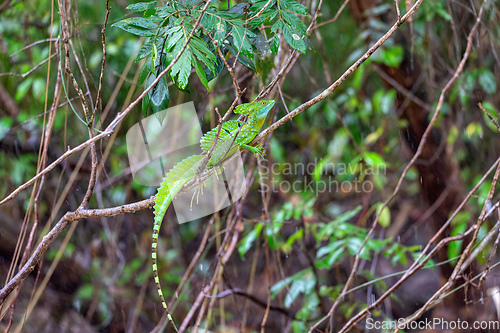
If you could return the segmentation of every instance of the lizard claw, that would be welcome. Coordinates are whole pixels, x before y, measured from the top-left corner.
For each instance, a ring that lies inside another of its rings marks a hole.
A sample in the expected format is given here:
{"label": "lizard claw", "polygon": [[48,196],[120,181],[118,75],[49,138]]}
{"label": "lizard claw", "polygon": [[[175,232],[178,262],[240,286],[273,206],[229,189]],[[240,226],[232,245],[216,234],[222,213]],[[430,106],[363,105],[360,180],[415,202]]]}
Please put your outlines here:
{"label": "lizard claw", "polygon": [[256,145],[255,150],[254,152],[257,157],[257,155],[259,156],[263,159],[265,159],[266,154],[263,146],[260,143]]}

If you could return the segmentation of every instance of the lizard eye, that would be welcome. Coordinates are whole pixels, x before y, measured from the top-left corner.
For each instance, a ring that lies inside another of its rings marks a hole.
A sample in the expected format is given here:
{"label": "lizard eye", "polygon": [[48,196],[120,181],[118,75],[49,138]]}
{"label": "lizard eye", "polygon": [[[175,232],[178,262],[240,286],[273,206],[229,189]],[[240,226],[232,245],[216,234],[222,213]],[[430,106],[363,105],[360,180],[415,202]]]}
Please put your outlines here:
{"label": "lizard eye", "polygon": [[266,103],[266,101],[264,101],[263,100],[262,105],[265,105]]}

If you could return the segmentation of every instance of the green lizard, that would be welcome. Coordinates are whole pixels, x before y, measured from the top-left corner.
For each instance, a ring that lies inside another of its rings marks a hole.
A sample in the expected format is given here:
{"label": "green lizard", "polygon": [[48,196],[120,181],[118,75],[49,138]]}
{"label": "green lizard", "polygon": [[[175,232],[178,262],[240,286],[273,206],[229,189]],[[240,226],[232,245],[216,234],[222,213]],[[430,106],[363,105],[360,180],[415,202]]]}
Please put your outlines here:
{"label": "green lizard", "polygon": [[[163,295],[159,279],[157,263],[157,245],[160,226],[164,216],[171,202],[183,187],[187,183],[196,175],[199,170],[204,158],[209,151],[217,135],[218,128],[217,127],[206,133],[201,139],[200,143],[203,153],[199,155],[193,155],[186,158],[177,164],[167,173],[158,189],[155,201],[154,210],[154,223],[152,239],[152,264],[154,279],[158,289],[158,293],[161,299],[163,308],[165,309],[169,321],[173,322]],[[239,105],[235,108],[234,113],[246,115],[247,121],[231,120],[223,123],[220,130],[218,138],[211,155],[204,169],[207,170],[214,167],[240,149],[245,149],[257,154],[263,155],[262,148],[252,146],[248,145],[256,136],[259,132],[268,113],[275,104],[275,100],[267,100]]]}

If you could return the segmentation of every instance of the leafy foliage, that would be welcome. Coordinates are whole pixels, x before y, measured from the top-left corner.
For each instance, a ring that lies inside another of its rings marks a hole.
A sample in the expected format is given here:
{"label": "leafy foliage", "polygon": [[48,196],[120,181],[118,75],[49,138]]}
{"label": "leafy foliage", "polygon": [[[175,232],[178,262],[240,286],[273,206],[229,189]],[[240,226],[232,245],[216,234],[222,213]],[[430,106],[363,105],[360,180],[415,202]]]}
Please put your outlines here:
{"label": "leafy foliage", "polygon": [[250,15],[255,18],[252,22],[252,27],[257,27],[262,24],[272,22],[271,31],[274,35],[271,44],[271,51],[275,54],[277,54],[280,36],[278,31],[281,31],[286,41],[292,48],[305,54],[306,49],[306,45],[304,41],[306,37],[306,28],[296,15],[307,15],[308,11],[306,7],[294,0],[273,0],[268,2],[267,0],[262,0],[254,3],[250,9]]}
{"label": "leafy foliage", "polygon": [[[296,15],[307,15],[307,8],[294,0],[271,1],[266,7],[267,0],[253,3],[241,3],[228,10],[224,10],[212,3],[203,14],[199,27],[194,31],[194,24],[201,14],[202,2],[193,5],[189,2],[168,2],[163,6],[158,6],[156,1],[131,4],[126,8],[137,13],[142,13],[143,17],[132,17],[117,22],[112,25],[134,35],[148,38],[136,57],[136,61],[145,59],[139,74],[139,84],[146,82],[145,88],[149,87],[157,76],[171,63],[174,58],[184,50],[178,60],[169,71],[170,77],[179,89],[187,91],[190,75],[193,69],[203,85],[209,92],[209,82],[218,76],[224,68],[221,54],[225,58],[231,55],[240,63],[255,71],[257,58],[263,56],[263,50],[269,49],[276,54],[279,46],[281,31],[286,41],[292,48],[305,54],[306,48],[306,28]],[[145,117],[150,112],[154,114],[165,109],[169,103],[169,94],[167,82],[162,80],[150,92],[147,97],[143,99],[142,112]],[[273,35],[269,42],[262,37],[264,32],[259,26],[268,21],[274,21],[270,30]],[[261,45],[263,39],[265,46]]]}
{"label": "leafy foliage", "polygon": [[[274,284],[271,290],[271,297],[274,298],[286,289],[286,295],[284,299],[285,307],[290,308],[300,295],[303,295],[302,306],[297,314],[297,318],[304,321],[302,324],[295,323],[300,327],[317,314],[319,301],[315,286],[322,283],[318,279],[323,271],[332,270],[346,258],[357,254],[368,232],[366,228],[359,227],[351,223],[352,219],[359,214],[361,207],[357,207],[339,215],[330,222],[308,224],[304,227],[299,227],[296,232],[284,239],[279,235],[284,221],[297,220],[313,214],[312,208],[316,199],[309,199],[304,206],[295,207],[289,203],[284,204],[281,210],[276,211],[271,224],[259,223],[240,241],[239,252],[242,257],[258,239],[264,229],[269,247],[275,250],[280,250],[287,254],[292,252],[292,248],[300,246],[306,233],[313,236],[316,245],[316,257],[313,262],[314,267],[320,275],[316,275],[311,267],[302,270]],[[362,259],[369,260],[378,253],[389,259],[393,265],[407,265],[409,258],[417,258],[420,250],[420,246],[403,246],[391,238],[381,239],[374,239],[370,238],[360,253]],[[324,288],[321,294],[334,300],[339,296],[341,286],[337,286],[335,291]],[[387,287],[382,281],[375,284],[381,291],[385,291]],[[360,305],[356,304],[344,311],[352,311]],[[370,274],[362,272],[368,280],[373,279]],[[299,328],[296,332],[300,332]]]}

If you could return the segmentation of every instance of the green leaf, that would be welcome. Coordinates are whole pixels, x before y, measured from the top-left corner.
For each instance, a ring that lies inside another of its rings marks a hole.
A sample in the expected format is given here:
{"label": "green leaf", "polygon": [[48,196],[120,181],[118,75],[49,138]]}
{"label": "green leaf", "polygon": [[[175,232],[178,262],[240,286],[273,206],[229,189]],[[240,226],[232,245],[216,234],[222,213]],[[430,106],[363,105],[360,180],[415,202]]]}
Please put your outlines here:
{"label": "green leaf", "polygon": [[278,246],[280,246],[281,242],[282,241],[278,238],[280,229],[283,225],[283,223],[279,222],[275,222],[270,224],[266,224],[266,229],[265,229],[267,240],[268,243],[271,249],[276,250]]}
{"label": "green leaf", "polygon": [[483,114],[483,119],[488,128],[494,132],[496,133],[498,132],[498,128],[497,128],[495,123],[493,122],[494,120],[498,125],[499,113],[497,109],[496,109],[494,105],[487,101],[483,101],[482,104],[485,110],[493,119],[493,121],[487,116],[488,115]]}
{"label": "green leaf", "polygon": [[31,86],[33,81],[33,77],[29,77],[17,86],[15,97],[16,102],[19,102],[26,94],[29,90]]}
{"label": "green leaf", "polygon": [[[167,39],[166,43],[165,44],[165,48],[166,50],[170,50],[174,45],[178,44],[179,40],[183,38],[184,36],[180,26],[176,26],[166,31],[166,35],[170,35]],[[182,43],[182,47],[183,46],[185,42],[184,38],[181,43]]]}
{"label": "green leaf", "polygon": [[375,170],[384,169],[386,168],[386,163],[382,156],[377,153],[373,152],[366,152],[362,155],[366,163]]}
{"label": "green leaf", "polygon": [[139,12],[144,11],[150,9],[152,9],[156,7],[157,1],[153,1],[151,2],[140,2],[127,6],[126,9],[136,12]]}
{"label": "green leaf", "polygon": [[151,72],[151,58],[147,58],[149,59],[146,59],[140,70],[138,78],[138,81],[139,85],[142,85],[150,72]]}
{"label": "green leaf", "polygon": [[298,14],[303,15],[308,15],[308,8],[294,0],[281,0],[280,3],[280,5],[289,10]]}
{"label": "green leaf", "polygon": [[[156,9],[154,8],[150,8],[152,9],[148,9],[144,12],[143,17],[147,18],[152,16],[156,14]],[[155,18],[151,18],[156,22],[161,21]]]}
{"label": "green leaf", "polygon": [[142,59],[151,55],[153,44],[153,39],[155,38],[150,38],[141,48],[138,53],[136,58],[135,59],[136,62]]}
{"label": "green leaf", "polygon": [[249,9],[250,5],[249,3],[241,2],[243,3],[239,3],[231,7],[227,13],[234,14],[238,14],[238,16],[236,17],[240,17],[246,12],[248,12],[248,7]]}
{"label": "green leaf", "polygon": [[256,18],[251,21],[251,26],[252,28],[256,28],[262,24],[267,21],[272,21],[278,15],[280,11],[272,9],[268,10],[270,11],[266,11],[262,13],[260,17]]}
{"label": "green leaf", "polygon": [[272,298],[276,297],[278,293],[282,291],[285,287],[294,281],[298,279],[300,280],[303,276],[307,275],[312,274],[312,270],[311,268],[307,268],[295,274],[280,281],[271,287],[271,298]]}
{"label": "green leaf", "polygon": [[331,222],[325,225],[320,232],[318,232],[317,238],[322,241],[323,240],[330,238],[335,230],[340,225],[347,224],[347,222],[351,219],[357,214],[358,214],[361,209],[361,206],[357,206],[357,207],[338,216]]}
{"label": "green leaf", "polygon": [[342,249],[344,248],[345,240],[338,240],[333,242],[332,242],[327,245],[322,247],[318,249],[316,256],[317,258],[321,258],[327,254],[331,255],[332,254],[340,247]]}
{"label": "green leaf", "polygon": [[380,48],[372,57],[375,62],[382,63],[390,67],[398,67],[404,59],[404,50],[402,46],[399,45],[388,48]]}
{"label": "green leaf", "polygon": [[39,100],[43,100],[44,98],[46,86],[46,82],[43,78],[39,77],[34,80],[32,86],[32,93],[35,98]]}
{"label": "green leaf", "polygon": [[213,10],[207,10],[207,11],[203,17],[201,23],[204,28],[209,32],[210,32],[215,29],[216,22],[223,19],[218,16],[213,14]]}
{"label": "green leaf", "polygon": [[244,65],[245,66],[255,71],[255,65],[252,60],[251,60],[246,56],[245,55],[240,53],[239,56],[237,50],[235,49],[233,45],[227,45],[228,50],[236,57],[237,54],[238,56],[237,61]]}
{"label": "green leaf", "polygon": [[142,100],[142,106],[141,110],[144,117],[145,119],[148,115],[148,111],[150,106],[150,99],[149,94],[150,93],[146,94]]}
{"label": "green leaf", "polygon": [[152,68],[156,68],[157,64],[157,58],[158,54],[156,44],[153,44],[152,56],[151,57],[152,64]]}
{"label": "green leaf", "polygon": [[133,17],[128,19],[122,20],[122,21],[128,24],[146,29],[154,29],[158,28],[157,24],[156,24],[150,19],[148,19],[140,17]]}
{"label": "green leaf", "polygon": [[[265,0],[261,0],[263,1],[258,1],[253,4],[250,10],[251,15],[253,16],[257,14],[267,3],[269,1]],[[271,8],[276,4],[276,0],[272,0],[266,8],[267,9]],[[266,11],[265,9],[264,12]]]}
{"label": "green leaf", "polygon": [[193,37],[190,42],[190,48],[197,58],[204,63],[206,67],[213,71],[215,69],[213,63],[216,59],[216,57],[208,47],[207,43],[202,39],[198,37]]}
{"label": "green leaf", "polygon": [[173,7],[167,6],[162,6],[164,7],[160,7],[156,8],[156,15],[161,18],[164,19],[176,12],[176,11]]}
{"label": "green leaf", "polygon": [[221,45],[225,39],[226,33],[227,33],[227,29],[226,22],[220,18],[217,18],[214,29],[215,33],[214,32],[213,38],[219,42],[219,45]]}
{"label": "green leaf", "polygon": [[474,70],[468,73],[466,72],[464,75],[463,83],[463,87],[466,91],[466,93],[470,93],[474,88],[477,76],[478,76],[478,70]]}
{"label": "green leaf", "polygon": [[443,8],[437,8],[436,10],[437,14],[447,21],[451,21],[451,17],[447,10],[446,10]]}
{"label": "green leaf", "polygon": [[496,93],[497,87],[496,79],[494,75],[490,70],[486,69],[481,69],[478,74],[478,81],[483,90],[490,95],[492,95]]}
{"label": "green leaf", "polygon": [[205,87],[207,90],[207,94],[209,91],[208,81],[207,79],[205,71],[198,61],[195,59],[193,59],[193,63],[195,67],[197,76],[198,76],[201,82]]}
{"label": "green leaf", "polygon": [[389,226],[391,221],[391,216],[388,207],[384,207],[381,213],[380,213],[382,206],[382,204],[378,204],[376,212],[377,216],[379,213],[380,215],[378,222],[381,226],[385,228]]}
{"label": "green leaf", "polygon": [[394,104],[394,103],[396,96],[396,90],[392,89],[386,92],[384,89],[379,89],[374,95],[372,101],[373,99],[373,106],[376,112],[381,112],[386,115],[389,114]]}
{"label": "green leaf", "polygon": [[95,292],[94,290],[94,286],[91,284],[85,284],[79,288],[77,292],[77,295],[78,299],[85,301],[87,301],[91,300]]}
{"label": "green leaf", "polygon": [[[165,76],[163,76],[159,81],[156,86],[148,92],[150,103],[153,115],[168,108],[169,102],[169,92]],[[157,76],[152,73],[148,79],[147,88],[153,83]]]}
{"label": "green leaf", "polygon": [[311,287],[311,285],[314,286],[316,282],[314,275],[312,273],[308,273],[299,278],[294,279],[291,285],[288,293],[285,298],[284,303],[285,307],[290,308],[290,307],[296,299],[301,293],[306,293]]}
{"label": "green leaf", "polygon": [[260,31],[256,31],[255,36],[255,37],[250,39],[250,43],[252,44],[254,52],[254,59],[257,61],[261,60],[263,61],[268,57],[266,56],[270,49],[269,44],[266,38]]}
{"label": "green leaf", "polygon": [[271,30],[273,33],[277,33],[280,28],[282,30],[285,24],[283,20],[278,20],[271,26]]}
{"label": "green leaf", "polygon": [[361,249],[360,257],[364,259],[370,259],[368,249],[365,247],[361,248],[363,242],[363,238],[357,238],[353,237],[348,239],[347,244],[347,248],[351,255],[356,255],[360,250]]}
{"label": "green leaf", "polygon": [[367,68],[369,61],[370,63],[370,58],[369,58],[352,74],[354,75],[353,86],[356,90],[358,90],[362,87],[361,86],[364,75],[365,69]]}
{"label": "green leaf", "polygon": [[13,164],[12,169],[10,175],[10,179],[17,185],[22,184],[25,174],[31,174],[34,172],[33,167],[33,163],[36,163],[36,156],[33,154],[23,154],[25,155],[20,155],[18,159],[11,160]]}
{"label": "green leaf", "polygon": [[130,19],[126,19],[128,20],[123,20],[116,23],[111,26],[116,27],[133,34],[138,36],[149,37],[154,35],[154,33],[150,30],[146,28],[141,27],[125,22]]}
{"label": "green leaf", "polygon": [[249,31],[244,28],[243,27],[234,25],[232,29],[233,44],[239,52],[240,54],[243,53],[248,56],[252,54],[252,46],[249,40]]}
{"label": "green leaf", "polygon": [[290,253],[293,245],[297,239],[302,239],[304,236],[304,230],[305,229],[301,228],[299,229],[287,239],[286,243],[282,246],[282,251],[286,253]]}
{"label": "green leaf", "polygon": [[243,258],[244,256],[253,245],[253,244],[257,238],[260,234],[263,228],[263,224],[262,223],[258,223],[240,242],[238,249],[239,255]]}
{"label": "green leaf", "polygon": [[312,176],[313,174],[313,179],[317,182],[320,180],[323,173],[327,164],[330,160],[328,156],[327,156],[323,158],[322,158],[319,163],[315,166]]}
{"label": "green leaf", "polygon": [[404,50],[402,46],[398,45],[393,47],[386,50],[384,58],[384,63],[389,66],[394,67],[396,67],[400,65],[404,58]]}
{"label": "green leaf", "polygon": [[302,40],[301,36],[299,36],[297,31],[289,26],[288,25],[284,25],[283,30],[283,32],[285,39],[290,46],[294,49],[304,54],[306,50],[304,41]]}
{"label": "green leaf", "polygon": [[407,253],[406,249],[402,246],[398,244],[394,244],[395,248],[395,250],[392,258],[391,259],[391,263],[395,266],[398,262],[406,266],[407,264],[407,258],[406,253]]}
{"label": "green leaf", "polygon": [[10,129],[13,123],[12,119],[7,117],[4,117],[0,119],[0,141],[6,136]]}
{"label": "green leaf", "polygon": [[268,5],[268,1],[261,1],[254,3],[250,9],[249,16],[254,17],[260,12],[263,7],[267,5],[266,9],[260,13],[260,15],[252,20],[250,24],[252,28],[256,28],[268,20],[272,20],[279,12],[279,11],[272,7],[276,4],[276,0],[272,0]]}
{"label": "green leaf", "polygon": [[208,67],[205,67],[205,71],[208,82],[209,82],[219,75],[220,73],[225,67],[223,60],[218,56],[216,57],[216,61],[214,61],[212,65],[214,67],[214,71],[209,70]]}
{"label": "green leaf", "polygon": [[379,89],[373,96],[372,100],[373,106],[376,112],[381,112],[384,114],[389,114],[389,113],[394,105],[394,101],[396,100],[396,90],[392,89],[386,92],[384,89]]}
{"label": "green leaf", "polygon": [[305,25],[301,22],[299,18],[292,13],[287,11],[281,11],[280,13],[285,21],[293,28],[299,31],[302,35],[306,35],[307,30],[306,29]]}
{"label": "green leaf", "polygon": [[186,48],[176,63],[172,66],[171,73],[172,78],[175,82],[175,77],[177,76],[176,84],[182,89],[186,88],[188,81],[189,76],[191,72],[192,54],[190,50]]}
{"label": "green leaf", "polygon": [[389,114],[390,110],[393,108],[396,97],[396,90],[392,89],[388,91],[382,99],[381,104],[381,109],[384,114]]}
{"label": "green leaf", "polygon": [[270,45],[271,52],[273,52],[273,54],[277,55],[279,47],[280,41],[280,37],[278,33],[275,33]]}
{"label": "green leaf", "polygon": [[209,53],[210,54],[205,54],[201,52],[197,49],[195,48],[191,48],[192,51],[198,60],[205,64],[205,68],[206,66],[210,71],[214,71],[215,70],[214,66],[214,62],[216,59],[216,58],[213,54]]}
{"label": "green leaf", "polygon": [[242,25],[245,22],[243,21],[238,19],[242,17],[242,14],[237,12],[225,11],[218,11],[215,13],[218,17],[219,16],[229,22],[236,24]]}
{"label": "green leaf", "polygon": [[315,266],[319,269],[330,269],[337,262],[341,261],[345,255],[346,253],[344,245],[328,253],[328,255],[323,259],[319,260],[315,262]]}

